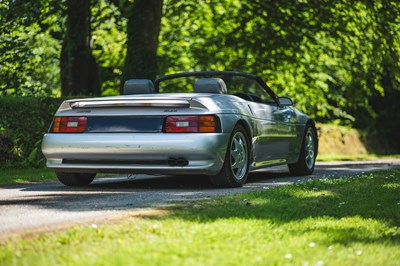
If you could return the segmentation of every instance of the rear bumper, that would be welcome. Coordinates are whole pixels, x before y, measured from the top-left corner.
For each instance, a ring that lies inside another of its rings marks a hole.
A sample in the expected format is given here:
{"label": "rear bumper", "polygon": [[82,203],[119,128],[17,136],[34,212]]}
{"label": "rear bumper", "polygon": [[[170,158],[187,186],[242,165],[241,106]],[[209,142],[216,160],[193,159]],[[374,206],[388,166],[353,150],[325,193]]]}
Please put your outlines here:
{"label": "rear bumper", "polygon": [[[47,167],[60,171],[69,172],[92,172],[99,173],[103,172],[122,173],[167,174],[206,174],[210,175],[217,174],[222,168],[229,139],[229,134],[217,133],[195,134],[137,133],[78,134],[49,134],[44,135],[42,146],[42,151],[47,160]],[[188,161],[183,165],[174,165],[173,159]]]}

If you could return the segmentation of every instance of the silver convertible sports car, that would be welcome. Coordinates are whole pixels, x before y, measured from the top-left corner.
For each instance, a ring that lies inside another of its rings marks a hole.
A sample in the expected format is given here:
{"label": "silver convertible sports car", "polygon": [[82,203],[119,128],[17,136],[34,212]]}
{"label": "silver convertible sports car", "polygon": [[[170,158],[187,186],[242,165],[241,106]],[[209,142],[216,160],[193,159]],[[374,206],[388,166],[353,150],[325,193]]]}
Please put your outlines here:
{"label": "silver convertible sports car", "polygon": [[186,175],[189,179],[191,174],[208,175],[215,186],[222,187],[241,187],[246,181],[249,171],[274,165],[287,164],[291,173],[295,175],[305,175],[313,173],[318,147],[318,140],[314,121],[294,107],[291,99],[286,97],[278,97],[260,77],[247,73],[232,71],[205,71],[169,75],[157,79],[154,83],[150,80],[136,79],[127,80],[124,85],[124,95],[109,97],[69,100],[63,102],[56,113],[48,133],[43,137],[42,150],[47,160],[47,166],[55,171],[58,178],[64,185],[79,186],[91,184],[97,173],[162,174]]}

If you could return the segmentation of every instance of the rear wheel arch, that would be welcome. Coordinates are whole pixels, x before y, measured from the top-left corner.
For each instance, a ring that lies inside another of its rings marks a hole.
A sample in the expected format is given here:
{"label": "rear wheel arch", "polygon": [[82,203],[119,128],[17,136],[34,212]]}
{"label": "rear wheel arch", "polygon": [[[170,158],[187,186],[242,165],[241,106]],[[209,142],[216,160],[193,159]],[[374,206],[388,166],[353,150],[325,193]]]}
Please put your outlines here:
{"label": "rear wheel arch", "polygon": [[237,123],[231,133],[226,152],[223,166],[219,173],[215,175],[210,176],[211,181],[215,186],[220,187],[236,187],[243,186],[247,179],[249,169],[250,161],[250,144],[248,133],[244,125],[240,123]]}
{"label": "rear wheel arch", "polygon": [[247,139],[249,148],[249,154],[253,153],[252,152],[252,130],[250,126],[247,121],[246,121],[242,119],[236,123],[235,128],[238,125],[240,125],[244,127],[247,135]]}
{"label": "rear wheel arch", "polygon": [[253,141],[252,143],[253,135],[253,130],[249,123],[245,120],[244,119],[240,119],[235,125],[234,128],[238,125],[240,125],[244,127],[246,132],[246,135],[248,143],[248,151],[249,161],[249,165],[252,165],[254,160],[253,151]]}

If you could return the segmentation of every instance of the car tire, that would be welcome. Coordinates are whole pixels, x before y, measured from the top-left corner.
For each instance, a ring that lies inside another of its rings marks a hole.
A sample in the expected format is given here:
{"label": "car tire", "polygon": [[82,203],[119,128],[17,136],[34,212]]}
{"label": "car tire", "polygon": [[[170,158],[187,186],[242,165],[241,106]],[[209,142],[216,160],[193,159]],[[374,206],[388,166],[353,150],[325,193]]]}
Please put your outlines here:
{"label": "car tire", "polygon": [[311,124],[307,124],[306,126],[301,148],[298,162],[293,164],[288,164],[289,170],[292,175],[308,175],[313,173],[318,150],[318,142],[316,130]]}
{"label": "car tire", "polygon": [[210,177],[212,184],[217,187],[240,187],[244,185],[247,179],[249,168],[249,157],[250,151],[249,146],[248,135],[244,127],[238,124],[234,129],[230,138],[227,149],[223,166],[219,174]]}
{"label": "car tire", "polygon": [[90,184],[94,179],[96,175],[95,173],[75,173],[57,172],[56,170],[56,175],[59,181],[63,184],[67,186],[86,186]]}

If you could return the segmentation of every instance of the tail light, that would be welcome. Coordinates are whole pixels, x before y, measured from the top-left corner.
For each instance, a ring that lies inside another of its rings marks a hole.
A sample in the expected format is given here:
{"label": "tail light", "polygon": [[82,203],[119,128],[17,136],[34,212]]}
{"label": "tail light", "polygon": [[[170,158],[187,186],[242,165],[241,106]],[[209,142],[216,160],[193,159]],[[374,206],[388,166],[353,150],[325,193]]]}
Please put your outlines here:
{"label": "tail light", "polygon": [[166,118],[165,132],[170,133],[212,133],[217,132],[217,128],[216,117],[212,115],[204,115],[200,116],[170,116]]}
{"label": "tail light", "polygon": [[85,131],[87,123],[87,117],[78,117],[72,116],[74,117],[55,117],[53,128],[53,132],[56,133],[82,133]]}

